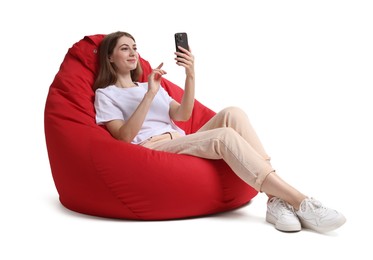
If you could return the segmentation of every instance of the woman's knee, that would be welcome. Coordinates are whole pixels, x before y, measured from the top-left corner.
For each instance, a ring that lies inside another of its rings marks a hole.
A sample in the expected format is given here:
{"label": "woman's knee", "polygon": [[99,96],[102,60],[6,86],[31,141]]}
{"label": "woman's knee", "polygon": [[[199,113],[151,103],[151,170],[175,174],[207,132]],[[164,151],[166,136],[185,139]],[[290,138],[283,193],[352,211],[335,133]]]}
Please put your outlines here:
{"label": "woman's knee", "polygon": [[225,108],[220,112],[227,117],[240,117],[244,116],[247,117],[247,116],[244,110],[239,107],[235,106],[230,106]]}

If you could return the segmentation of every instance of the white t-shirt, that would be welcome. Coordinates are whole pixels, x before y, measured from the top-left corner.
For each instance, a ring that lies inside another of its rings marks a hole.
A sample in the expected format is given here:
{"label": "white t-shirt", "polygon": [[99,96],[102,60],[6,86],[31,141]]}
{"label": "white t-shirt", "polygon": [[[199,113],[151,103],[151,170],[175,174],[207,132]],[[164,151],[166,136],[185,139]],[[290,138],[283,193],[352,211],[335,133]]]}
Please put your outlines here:
{"label": "white t-shirt", "polygon": [[[137,83],[138,87],[124,88],[119,88],[114,85],[109,86],[105,88],[96,89],[95,96],[96,124],[103,124],[114,119],[127,120],[132,115],[148,90],[148,83]],[[162,134],[166,132],[172,132],[176,131],[185,136],[185,132],[173,123],[169,116],[169,110],[171,101],[173,100],[164,89],[165,88],[161,87],[153,100],[148,113],[140,130],[136,137],[135,137],[131,143],[138,144],[153,136]]]}

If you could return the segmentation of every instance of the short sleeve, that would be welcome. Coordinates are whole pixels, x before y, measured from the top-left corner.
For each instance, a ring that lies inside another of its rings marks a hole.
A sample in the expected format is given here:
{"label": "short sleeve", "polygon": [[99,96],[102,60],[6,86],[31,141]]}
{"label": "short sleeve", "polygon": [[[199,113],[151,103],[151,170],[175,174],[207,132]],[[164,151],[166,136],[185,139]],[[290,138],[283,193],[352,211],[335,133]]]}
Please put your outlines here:
{"label": "short sleeve", "polygon": [[100,125],[101,125],[109,121],[117,119],[124,120],[122,111],[120,109],[111,98],[106,95],[102,90],[103,89],[97,89],[95,95],[95,104],[94,102],[96,113],[96,123]]}

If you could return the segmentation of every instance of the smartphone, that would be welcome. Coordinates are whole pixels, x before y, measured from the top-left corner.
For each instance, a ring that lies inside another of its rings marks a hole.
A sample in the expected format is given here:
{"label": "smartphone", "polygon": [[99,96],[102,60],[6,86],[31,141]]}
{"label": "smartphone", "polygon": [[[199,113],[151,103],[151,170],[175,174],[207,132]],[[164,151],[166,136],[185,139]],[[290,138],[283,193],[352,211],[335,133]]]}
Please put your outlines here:
{"label": "smartphone", "polygon": [[189,50],[188,40],[187,33],[183,32],[178,32],[180,33],[175,33],[175,44],[176,50],[177,52],[181,51],[179,50],[178,46],[180,46],[188,50]]}

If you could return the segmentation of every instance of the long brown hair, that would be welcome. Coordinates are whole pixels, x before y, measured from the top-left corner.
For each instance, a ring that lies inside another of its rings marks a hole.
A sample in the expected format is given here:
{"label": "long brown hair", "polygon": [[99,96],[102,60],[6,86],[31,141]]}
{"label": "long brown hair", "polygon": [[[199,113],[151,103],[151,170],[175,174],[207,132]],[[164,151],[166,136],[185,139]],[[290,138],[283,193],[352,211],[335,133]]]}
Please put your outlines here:
{"label": "long brown hair", "polygon": [[[117,74],[115,68],[109,60],[109,58],[112,54],[115,47],[118,41],[118,39],[124,36],[131,38],[135,42],[134,37],[130,34],[126,32],[117,31],[117,32],[112,33],[105,36],[100,44],[99,49],[99,68],[97,76],[93,86],[94,91],[99,88],[104,88],[108,86],[116,83],[117,79]],[[134,82],[138,81],[138,80],[142,73],[142,69],[139,60],[136,69],[131,71],[131,77]]]}

